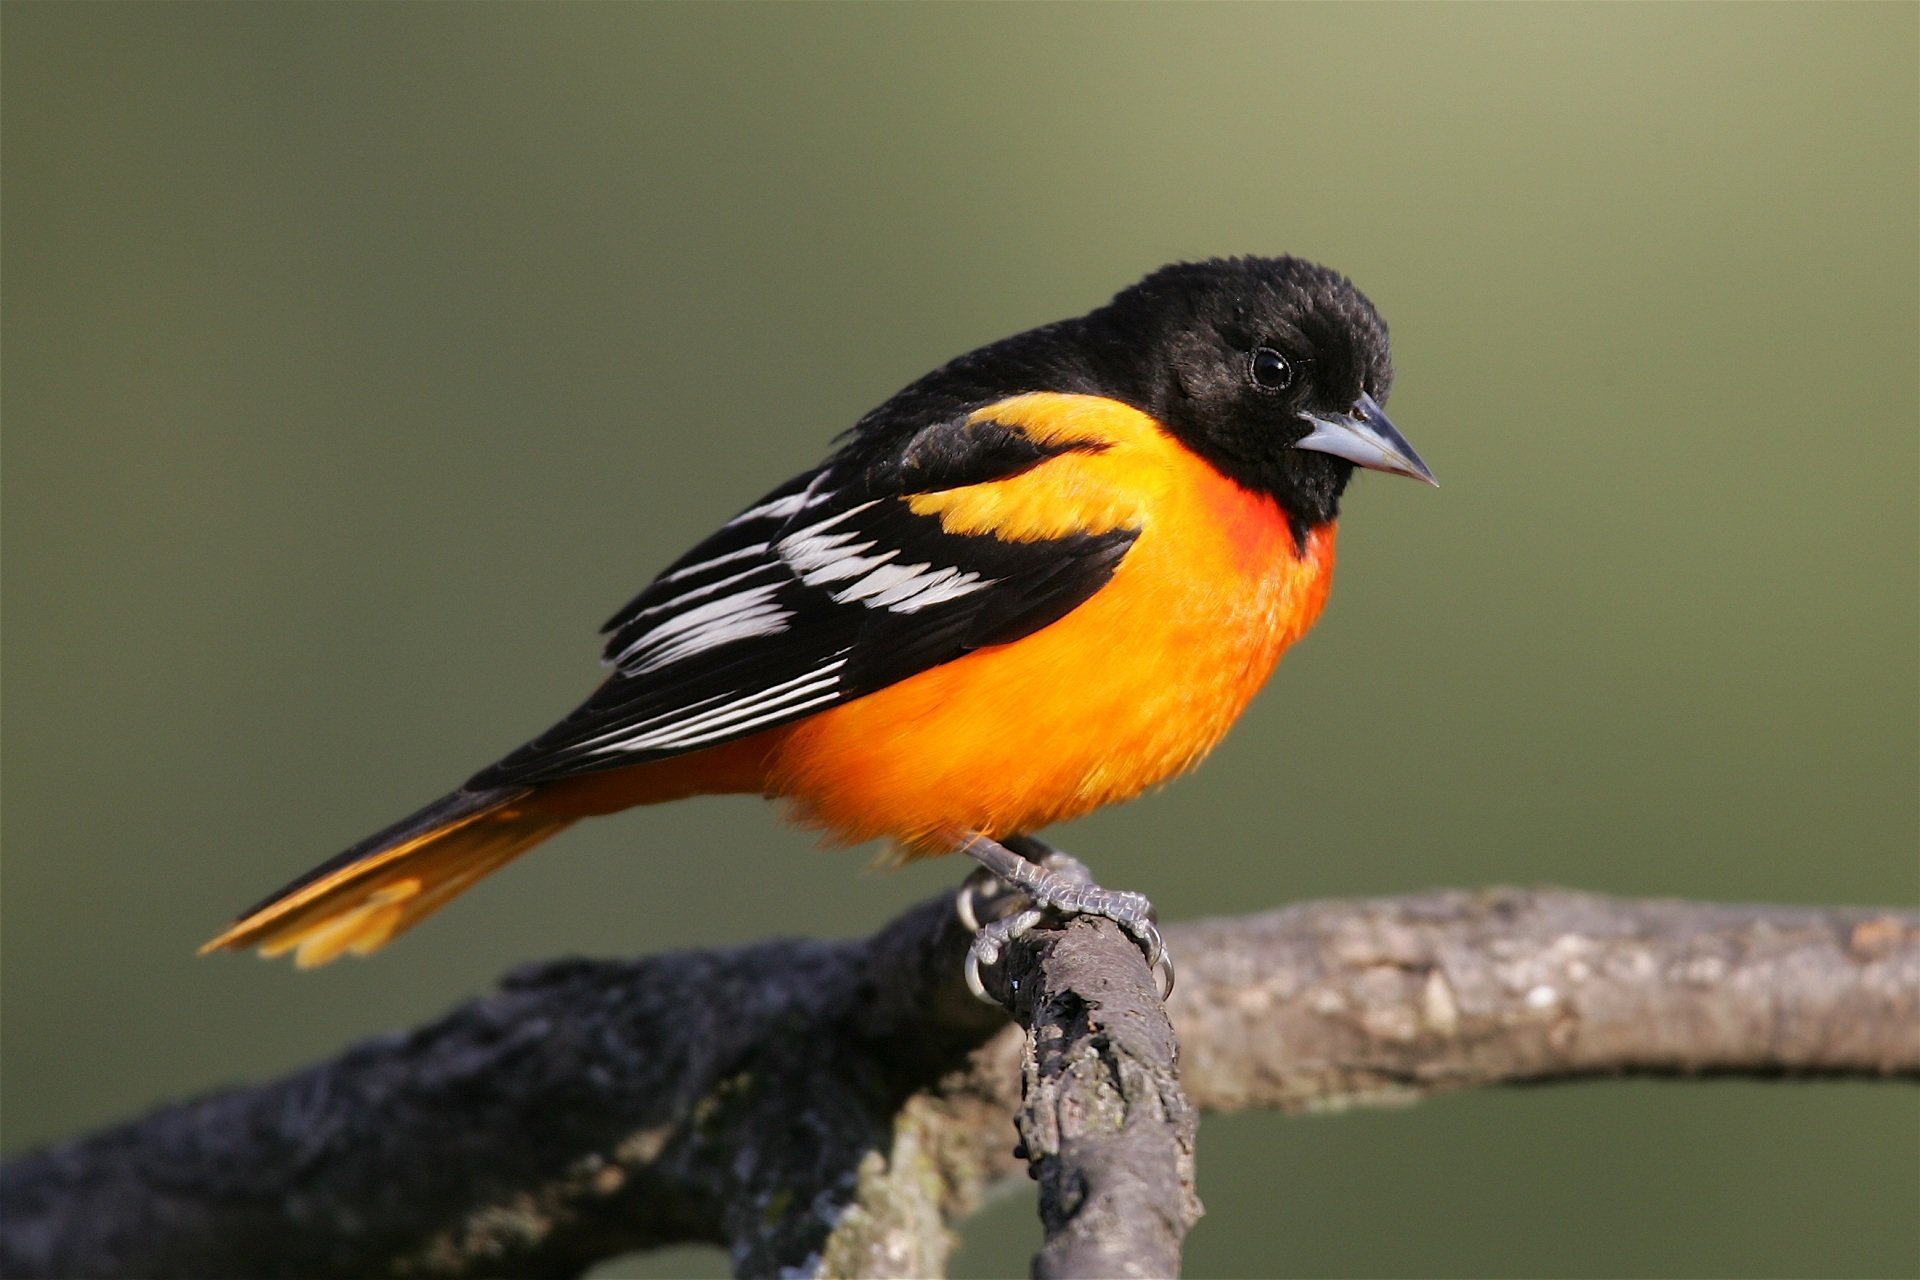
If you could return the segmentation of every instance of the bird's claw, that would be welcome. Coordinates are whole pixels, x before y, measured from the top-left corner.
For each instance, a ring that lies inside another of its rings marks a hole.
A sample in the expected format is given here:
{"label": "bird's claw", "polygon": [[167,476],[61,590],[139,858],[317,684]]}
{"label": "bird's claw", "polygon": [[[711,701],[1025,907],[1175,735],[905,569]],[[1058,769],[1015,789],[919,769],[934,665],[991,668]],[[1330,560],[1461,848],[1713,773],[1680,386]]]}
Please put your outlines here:
{"label": "bird's claw", "polygon": [[1116,896],[1137,900],[1143,909],[1139,914],[1123,915],[1104,911],[1094,913],[1113,920],[1130,935],[1142,951],[1155,979],[1160,998],[1163,1002],[1171,996],[1175,982],[1175,967],[1156,922],[1154,910],[1150,902],[1140,894],[1124,893]]}
{"label": "bird's claw", "polygon": [[956,918],[967,932],[978,935],[981,928],[974,906],[975,887],[971,876],[957,891],[954,906]]}
{"label": "bird's claw", "polygon": [[1150,922],[1145,927],[1145,935],[1135,934],[1136,940],[1141,943],[1149,965],[1153,973],[1160,999],[1164,1003],[1172,994],[1175,983],[1175,966],[1156,925]]}
{"label": "bird's claw", "polygon": [[968,988],[976,998],[986,1003],[998,1005],[1000,1001],[986,991],[981,975],[982,966],[991,967],[999,963],[1006,945],[1038,924],[1046,917],[1043,911],[1030,907],[1014,914],[992,921],[978,930],[966,956],[963,974]]}
{"label": "bird's claw", "polygon": [[1005,903],[1016,897],[1024,898],[1013,887],[984,867],[978,867],[970,874],[957,891],[954,906],[956,918],[969,933],[977,934],[988,924],[1008,913]]}
{"label": "bird's claw", "polygon": [[[1047,869],[1047,877],[1017,889],[985,866],[968,877],[955,898],[956,917],[975,937],[966,956],[964,975],[969,990],[985,1003],[1001,1003],[987,992],[980,971],[999,963],[1008,944],[1040,923],[1051,913],[1059,915],[1093,914],[1112,920],[1127,932],[1144,953],[1163,1001],[1171,995],[1175,980],[1175,968],[1157,926],[1152,902],[1139,893],[1107,890],[1095,884],[1087,868],[1075,858],[1038,841],[1027,841],[1019,853]],[[1016,897],[1026,905],[1000,913],[982,925],[976,899],[988,902]]]}

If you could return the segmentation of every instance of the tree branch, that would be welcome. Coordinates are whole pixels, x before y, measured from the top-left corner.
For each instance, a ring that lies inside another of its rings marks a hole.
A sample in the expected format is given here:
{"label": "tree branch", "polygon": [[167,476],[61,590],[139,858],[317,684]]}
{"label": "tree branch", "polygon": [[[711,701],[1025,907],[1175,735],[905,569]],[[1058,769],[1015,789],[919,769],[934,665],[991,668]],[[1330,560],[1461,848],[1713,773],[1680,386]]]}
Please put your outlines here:
{"label": "tree branch", "polygon": [[1016,1019],[1026,1028],[1021,1071],[1023,1101],[1016,1122],[1023,1152],[1040,1187],[1040,1210],[1047,1238],[1033,1265],[1039,1280],[1091,1280],[1179,1275],[1181,1242],[1202,1211],[1194,1191],[1197,1115],[1179,1086],[1174,1030],[1141,950],[1112,922],[1082,916],[1062,930],[1041,931],[1017,943],[1008,970]]}
{"label": "tree branch", "polygon": [[[1019,1105],[1023,1035],[967,996],[957,977],[966,941],[944,897],[917,907],[867,941],[778,941],[736,950],[535,966],[428,1027],[375,1039],[281,1081],[213,1094],[11,1162],[0,1171],[0,1271],[8,1275],[572,1275],[616,1253],[686,1241],[724,1244],[742,1274],[937,1274],[950,1244],[944,1227],[969,1213],[988,1184],[1017,1172],[1007,1123]],[[1169,929],[1183,984],[1171,1004],[1187,1092],[1202,1110],[1319,1107],[1520,1080],[1628,1074],[1920,1076],[1920,918],[1908,913],[1626,901],[1559,891],[1494,890],[1317,904]],[[1027,1000],[1069,1012],[1074,990],[1086,1032],[1132,1023],[1137,1013],[1090,979],[1063,979],[1072,940],[1105,927],[1088,924],[1044,936],[1052,957]],[[1049,1017],[1033,1017],[1043,1037],[1031,1067],[1043,1096],[1159,1068],[1048,1048]],[[1043,1099],[1024,1136],[1039,1168],[1098,1126],[1099,1108],[1049,1114]],[[1173,1248],[1192,1213],[1190,1127],[1156,1210],[1171,1217]],[[1182,1123],[1182,1105],[1157,1085],[1121,1090]],[[1088,1224],[1096,1194],[1060,1219]]]}

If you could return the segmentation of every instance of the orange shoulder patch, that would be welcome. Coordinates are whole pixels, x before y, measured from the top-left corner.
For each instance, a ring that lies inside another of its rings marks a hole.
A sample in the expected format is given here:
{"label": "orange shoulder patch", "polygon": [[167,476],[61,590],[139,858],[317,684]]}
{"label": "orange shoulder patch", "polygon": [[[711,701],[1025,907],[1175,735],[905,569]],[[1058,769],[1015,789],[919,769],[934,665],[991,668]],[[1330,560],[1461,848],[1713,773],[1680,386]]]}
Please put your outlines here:
{"label": "orange shoulder patch", "polygon": [[1117,401],[1096,396],[1035,393],[1011,398],[979,410],[972,420],[997,422],[1047,444],[1097,443],[1101,449],[1062,453],[1010,478],[908,498],[909,507],[918,515],[937,516],[948,533],[995,536],[1011,541],[1033,541],[1079,533],[1099,534],[1123,527],[1144,528],[1171,481],[1169,452],[1179,447],[1149,415]]}

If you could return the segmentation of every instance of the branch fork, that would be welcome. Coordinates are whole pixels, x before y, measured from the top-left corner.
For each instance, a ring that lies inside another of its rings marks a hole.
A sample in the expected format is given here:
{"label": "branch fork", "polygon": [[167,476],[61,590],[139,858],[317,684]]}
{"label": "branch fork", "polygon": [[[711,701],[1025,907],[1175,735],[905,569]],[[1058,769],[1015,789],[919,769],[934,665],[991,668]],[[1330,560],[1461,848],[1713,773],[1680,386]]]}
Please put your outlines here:
{"label": "branch fork", "polygon": [[953,1227],[993,1185],[1020,1173],[1013,1135],[1039,1184],[1048,1238],[1034,1265],[1039,1276],[1176,1274],[1181,1236],[1200,1211],[1192,1192],[1194,1113],[1249,1108],[1316,1109],[1503,1083],[1627,1075],[1920,1077],[1920,916],[1907,912],[1637,901],[1555,890],[1488,889],[1297,906],[1167,929],[1183,965],[1180,990],[1161,1008],[1139,947],[1109,922],[1083,917],[1018,939],[1003,967],[1020,1027],[970,996],[959,976],[969,940],[946,894],[911,910],[867,940],[769,942],[736,949],[535,966],[423,1028],[376,1038],[290,1077],[183,1102],[0,1165],[0,1273],[9,1276],[572,1276],[618,1254],[690,1241],[727,1247],[740,1275],[929,1276],[942,1272]]}

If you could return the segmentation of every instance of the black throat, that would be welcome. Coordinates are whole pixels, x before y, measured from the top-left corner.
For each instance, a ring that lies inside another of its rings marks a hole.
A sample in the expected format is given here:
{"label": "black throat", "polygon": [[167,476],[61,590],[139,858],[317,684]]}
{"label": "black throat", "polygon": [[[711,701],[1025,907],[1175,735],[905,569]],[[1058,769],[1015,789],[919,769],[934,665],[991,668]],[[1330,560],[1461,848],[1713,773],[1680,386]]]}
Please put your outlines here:
{"label": "black throat", "polygon": [[1176,411],[1154,414],[1188,448],[1244,489],[1273,498],[1286,518],[1297,550],[1304,552],[1308,533],[1337,520],[1341,498],[1355,468],[1348,460],[1282,443],[1270,433],[1250,432],[1243,439],[1222,442],[1217,431],[1184,430]]}

